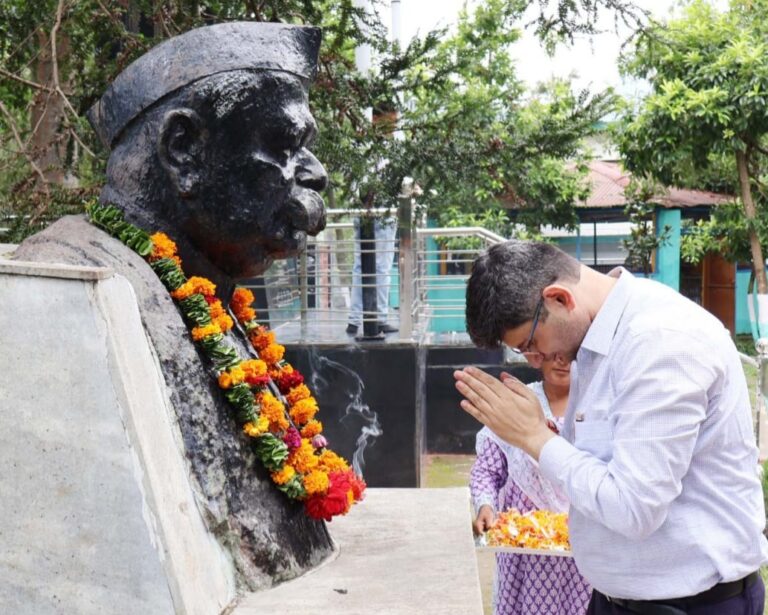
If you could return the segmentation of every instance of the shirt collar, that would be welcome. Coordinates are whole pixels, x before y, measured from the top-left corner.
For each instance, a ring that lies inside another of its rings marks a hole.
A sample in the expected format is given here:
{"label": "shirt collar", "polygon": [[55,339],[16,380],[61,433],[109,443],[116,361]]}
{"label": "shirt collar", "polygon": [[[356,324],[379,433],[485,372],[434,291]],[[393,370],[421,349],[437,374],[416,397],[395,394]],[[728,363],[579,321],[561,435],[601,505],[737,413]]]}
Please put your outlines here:
{"label": "shirt collar", "polygon": [[616,283],[609,293],[590,326],[583,340],[580,348],[604,355],[608,354],[609,349],[622,315],[630,296],[631,288],[635,280],[634,276],[628,271],[622,267],[616,267],[607,274],[617,279]]}

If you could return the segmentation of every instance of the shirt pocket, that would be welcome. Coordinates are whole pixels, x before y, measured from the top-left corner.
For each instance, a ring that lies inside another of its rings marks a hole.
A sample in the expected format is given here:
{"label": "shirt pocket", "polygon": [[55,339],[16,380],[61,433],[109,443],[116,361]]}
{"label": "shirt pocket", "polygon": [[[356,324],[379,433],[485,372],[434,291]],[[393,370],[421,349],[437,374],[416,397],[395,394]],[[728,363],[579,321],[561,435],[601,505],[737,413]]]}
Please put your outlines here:
{"label": "shirt pocket", "polygon": [[607,463],[612,458],[613,444],[613,428],[609,419],[586,419],[575,422],[575,433],[574,444],[578,449],[589,453]]}

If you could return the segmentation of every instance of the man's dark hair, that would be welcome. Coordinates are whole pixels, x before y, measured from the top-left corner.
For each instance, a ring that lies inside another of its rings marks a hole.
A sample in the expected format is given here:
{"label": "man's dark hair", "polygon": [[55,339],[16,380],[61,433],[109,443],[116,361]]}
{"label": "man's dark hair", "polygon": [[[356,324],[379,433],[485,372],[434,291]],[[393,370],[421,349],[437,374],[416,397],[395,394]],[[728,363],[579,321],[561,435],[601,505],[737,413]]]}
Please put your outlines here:
{"label": "man's dark hair", "polygon": [[[473,342],[478,346],[488,348],[498,347],[506,331],[513,329],[532,319],[543,289],[559,280],[578,281],[580,277],[580,262],[551,244],[516,240],[511,240],[493,246],[474,261],[466,295],[466,319],[468,332]],[[541,311],[540,320],[546,320],[546,310]]]}

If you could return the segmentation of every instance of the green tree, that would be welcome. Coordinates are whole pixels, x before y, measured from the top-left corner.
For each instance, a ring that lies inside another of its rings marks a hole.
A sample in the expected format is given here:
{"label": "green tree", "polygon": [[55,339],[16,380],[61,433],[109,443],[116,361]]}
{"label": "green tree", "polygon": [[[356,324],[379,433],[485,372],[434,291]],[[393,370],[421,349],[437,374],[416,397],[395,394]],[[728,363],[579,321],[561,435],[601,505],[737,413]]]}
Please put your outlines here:
{"label": "green tree", "polygon": [[[564,169],[561,160],[576,151],[578,140],[607,108],[611,97],[572,93],[563,83],[527,95],[515,76],[507,48],[520,36],[516,27],[529,5],[540,8],[533,22],[542,38],[551,43],[577,33],[594,31],[597,6],[606,6],[628,21],[642,18],[625,0],[483,0],[471,16],[464,15],[455,35],[435,31],[403,48],[388,42],[379,14],[365,15],[348,0],[225,0],[203,3],[192,0],[5,0],[0,7],[0,208],[46,222],[69,209],[77,209],[83,195],[97,192],[106,159],[83,115],[125,65],[165,38],[205,24],[238,19],[318,24],[324,30],[319,74],[311,93],[311,104],[322,132],[314,149],[330,173],[329,205],[354,206],[359,198],[356,187],[367,176],[382,205],[393,205],[404,176],[414,177],[425,191],[425,203],[437,213],[449,204],[475,212],[504,196],[522,220],[534,223],[540,218],[561,225],[573,220],[571,205],[580,188],[577,172]],[[363,42],[371,43],[379,60],[378,69],[367,76],[355,71],[354,49]],[[372,123],[365,112],[371,108],[396,112],[403,139],[391,139],[387,126]],[[17,238],[37,228],[21,217]],[[371,161],[388,161],[372,174]],[[543,213],[533,207],[544,204]]]}
{"label": "green tree", "polygon": [[[712,178],[732,164],[734,185],[738,186],[744,220],[742,226],[748,238],[752,264],[760,293],[768,292],[760,234],[761,211],[764,207],[764,178],[761,170],[767,150],[764,145],[768,131],[768,49],[766,44],[768,4],[765,0],[732,0],[728,11],[721,13],[704,1],[695,1],[685,8],[681,17],[649,28],[640,35],[624,65],[626,72],[650,80],[652,92],[636,110],[627,114],[619,131],[619,145],[629,171],[651,176],[667,185],[687,183],[698,174]],[[732,209],[719,216],[719,223],[729,219],[734,222]]]}
{"label": "green tree", "polygon": [[622,240],[622,244],[628,253],[627,264],[632,267],[641,270],[646,276],[651,272],[652,255],[655,250],[668,242],[671,231],[670,226],[665,226],[660,233],[656,232],[654,221],[656,207],[654,203],[663,193],[663,187],[651,179],[633,177],[624,192],[627,202],[624,212],[633,224],[629,237]]}

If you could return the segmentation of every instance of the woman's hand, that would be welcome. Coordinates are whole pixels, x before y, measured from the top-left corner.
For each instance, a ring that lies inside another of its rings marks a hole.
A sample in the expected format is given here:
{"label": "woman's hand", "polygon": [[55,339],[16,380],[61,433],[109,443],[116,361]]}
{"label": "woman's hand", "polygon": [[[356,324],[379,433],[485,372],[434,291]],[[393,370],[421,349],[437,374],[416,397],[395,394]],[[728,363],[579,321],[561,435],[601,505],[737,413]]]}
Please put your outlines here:
{"label": "woman's hand", "polygon": [[473,524],[473,531],[476,536],[482,535],[485,532],[492,526],[495,520],[495,514],[491,506],[487,505],[482,505]]}

